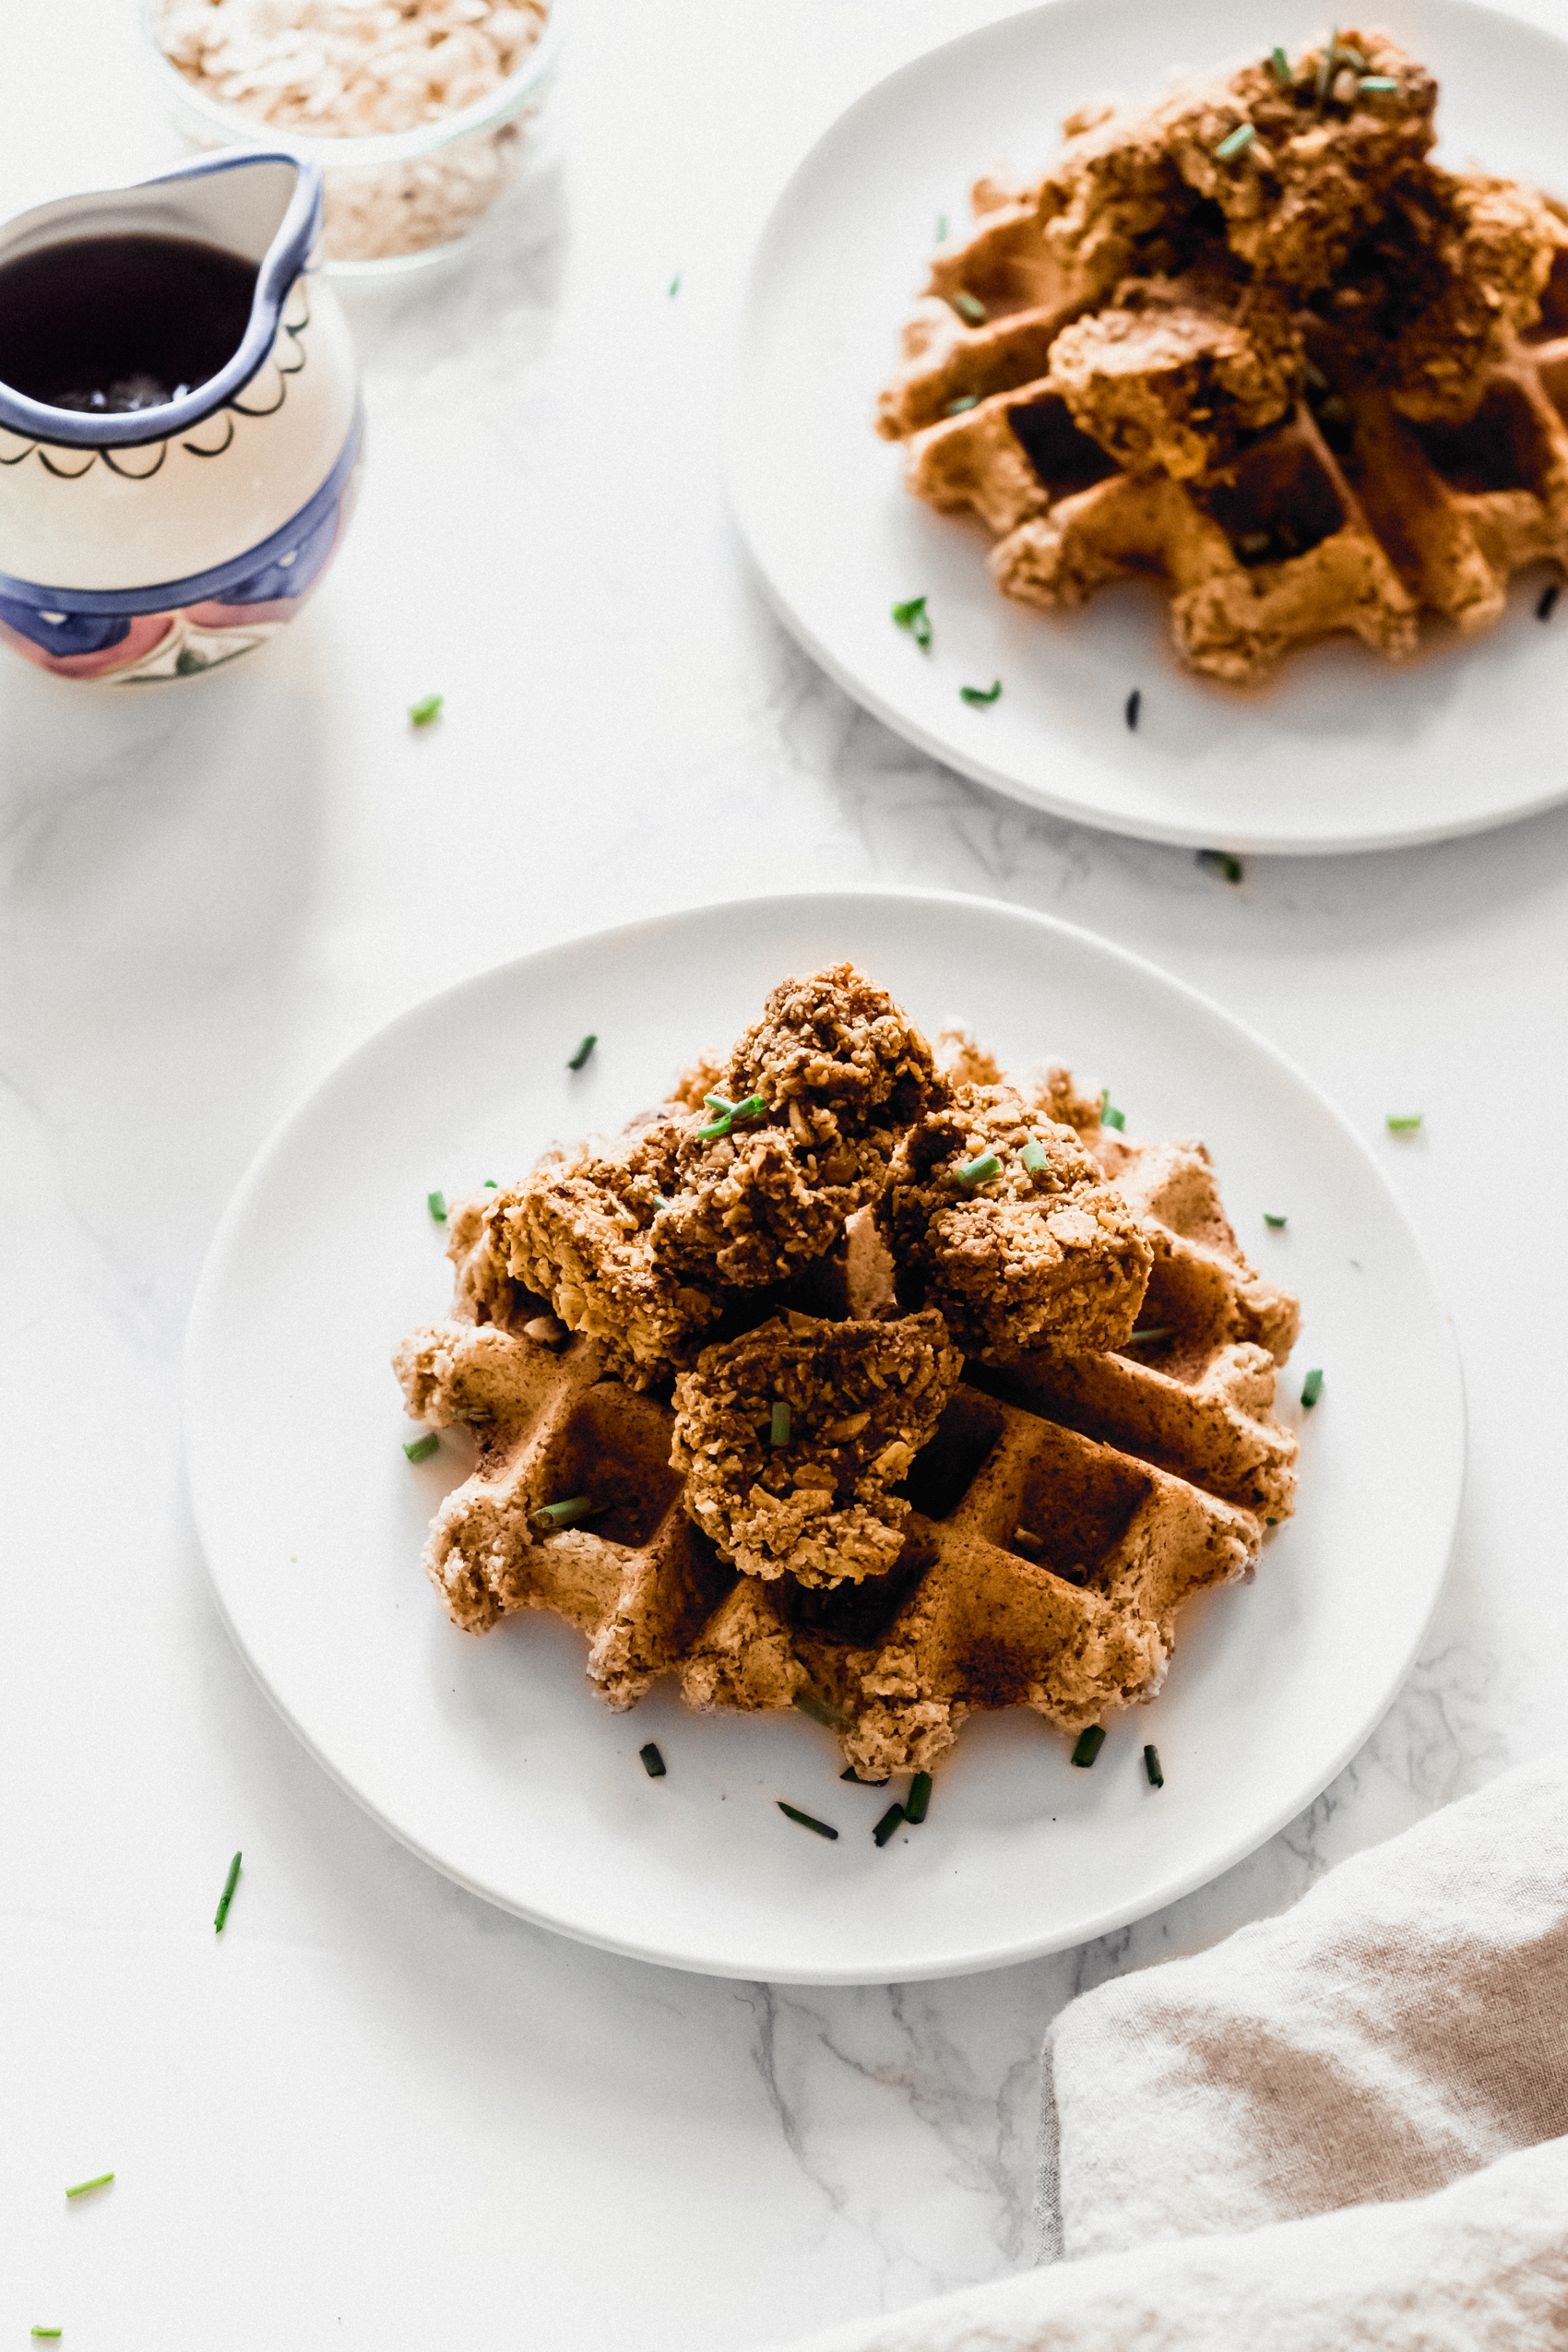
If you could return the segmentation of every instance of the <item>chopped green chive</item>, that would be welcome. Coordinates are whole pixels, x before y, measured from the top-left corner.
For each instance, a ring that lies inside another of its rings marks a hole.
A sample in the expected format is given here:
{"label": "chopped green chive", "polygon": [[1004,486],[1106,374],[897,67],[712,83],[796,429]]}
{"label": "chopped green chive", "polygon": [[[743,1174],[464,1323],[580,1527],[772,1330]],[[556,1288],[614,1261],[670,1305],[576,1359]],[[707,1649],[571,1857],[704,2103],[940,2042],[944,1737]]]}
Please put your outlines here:
{"label": "chopped green chive", "polygon": [[1254,126],[1247,122],[1234,129],[1214,150],[1216,160],[1229,161],[1241,155],[1257,136]]}
{"label": "chopped green chive", "polygon": [[947,406],[946,414],[951,417],[967,412],[976,408],[980,403],[980,396],[976,394],[968,394],[955,398]]}
{"label": "chopped green chive", "polygon": [[222,1933],[241,1872],[242,1855],[237,1851],[232,1859],[215,1914],[214,1922],[215,1932]]}
{"label": "chopped green chive", "polygon": [[1047,1155],[1042,1146],[1037,1138],[1031,1135],[1019,1155],[1020,1162],[1024,1169],[1030,1173],[1039,1172],[1047,1167]]}
{"label": "chopped green chive", "polygon": [[924,595],[901,603],[895,603],[891,608],[891,616],[897,626],[909,632],[921,650],[928,650],[932,641],[932,626],[927,612],[927,599]]}
{"label": "chopped green chive", "polygon": [[943,243],[946,241],[948,231],[947,216],[940,213],[937,218],[936,228],[936,242]]}
{"label": "chopped green chive", "polygon": [[444,1191],[436,1190],[427,1194],[427,1206],[430,1216],[435,1222],[445,1222],[447,1218],[447,1207]]}
{"label": "chopped green chive", "polygon": [[797,1709],[814,1721],[835,1730],[843,1729],[846,1720],[841,1711],[807,1685],[794,1693],[792,1703]]}
{"label": "chopped green chive", "polygon": [[570,1526],[594,1513],[596,1507],[586,1494],[536,1507],[529,1515],[530,1525],[542,1531],[551,1532]]}
{"label": "chopped green chive", "polygon": [[1153,1345],[1169,1342],[1176,1336],[1173,1327],[1148,1326],[1136,1328],[1130,1334],[1128,1344]]}
{"label": "chopped green chive", "polygon": [[705,1098],[707,1107],[714,1112],[714,1117],[695,1131],[697,1140],[707,1140],[730,1134],[735,1120],[749,1121],[763,1116],[767,1107],[764,1096],[754,1093],[735,1103],[731,1103],[721,1097],[711,1095]]}
{"label": "chopped green chive", "polygon": [[1128,731],[1136,731],[1141,712],[1141,690],[1134,689],[1128,695],[1124,707],[1124,719]]}
{"label": "chopped green chive", "polygon": [[732,1121],[751,1121],[762,1116],[767,1108],[766,1099],[759,1093],[753,1093],[733,1106],[731,1114]]}
{"label": "chopped green chive", "polygon": [[1264,1212],[1264,1222],[1267,1228],[1277,1230],[1285,1229],[1288,1220],[1285,1215],[1278,1215]]}
{"label": "chopped green chive", "polygon": [[654,1778],[666,1776],[667,1768],[657,1744],[650,1742],[644,1745],[639,1752],[640,1759],[648,1776]]}
{"label": "chopped green chive", "polygon": [[995,1153],[988,1152],[950,1171],[952,1182],[968,1185],[977,1184],[990,1180],[1002,1172],[1002,1162]]}
{"label": "chopped green chive", "polygon": [[852,1765],[839,1775],[841,1780],[869,1787],[886,1787],[889,1776],[884,1776],[879,1778],[867,1780],[862,1778]]}
{"label": "chopped green chive", "polygon": [[1107,1736],[1104,1727],[1097,1724],[1088,1727],[1081,1733],[1072,1752],[1071,1762],[1075,1765],[1086,1768],[1092,1766]]}
{"label": "chopped green chive", "polygon": [[1150,1786],[1157,1788],[1164,1787],[1164,1777],[1157,1747],[1151,1743],[1144,1746],[1144,1759],[1146,1776]]}
{"label": "chopped green chive", "polygon": [[977,326],[986,323],[988,315],[984,304],[971,293],[961,291],[948,297],[950,305],[960,317],[969,324]]}
{"label": "chopped green chive", "polygon": [[668,298],[672,298],[678,293],[681,283],[681,273],[677,272],[673,277],[667,291]]}
{"label": "chopped green chive", "polygon": [[1110,1127],[1119,1132],[1124,1132],[1125,1126],[1124,1114],[1110,1103],[1108,1088],[1103,1090],[1100,1099],[1100,1119],[1102,1126]]}
{"label": "chopped green chive", "polygon": [[992,705],[999,699],[1002,690],[1002,684],[999,679],[994,681],[989,690],[965,684],[959,687],[959,698],[969,707],[985,707]]}
{"label": "chopped green chive", "polygon": [[585,1066],[598,1041],[596,1033],[588,1033],[583,1039],[576,1051],[565,1066],[572,1071],[579,1071]]}
{"label": "chopped green chive", "polygon": [[903,1804],[896,1802],[887,1809],[875,1824],[873,1833],[874,1844],[880,1848],[885,1844],[897,1829],[906,1820],[906,1810]]}
{"label": "chopped green chive", "polygon": [[1243,880],[1244,871],[1241,861],[1231,853],[1212,849],[1202,849],[1196,852],[1195,861],[1199,866],[1221,876],[1228,884],[1238,885]]}
{"label": "chopped green chive", "polygon": [[64,2331],[59,2327],[35,2326],[30,2329],[30,2334],[33,2338],[59,2338]]}
{"label": "chopped green chive", "polygon": [[1388,1131],[1395,1134],[1408,1133],[1420,1130],[1423,1123],[1424,1114],[1387,1114],[1385,1123]]}
{"label": "chopped green chive", "polygon": [[1369,75],[1362,77],[1359,86],[1361,91],[1389,92],[1397,90],[1399,85],[1396,77]]}
{"label": "chopped green chive", "polygon": [[428,727],[439,718],[444,707],[444,696],[439,694],[430,694],[409,707],[408,717],[412,726],[417,729]]}
{"label": "chopped green chive", "polygon": [[783,1800],[776,1800],[779,1809],[787,1817],[822,1836],[830,1840],[837,1840],[839,1834],[837,1830]]}
{"label": "chopped green chive", "polygon": [[439,1438],[433,1432],[428,1432],[416,1439],[405,1443],[402,1449],[410,1462],[418,1463],[427,1460],[438,1451]]}
{"label": "chopped green chive", "polygon": [[1282,86],[1289,87],[1293,78],[1287,53],[1283,47],[1277,45],[1271,53],[1270,62],[1277,79]]}
{"label": "chopped green chive", "polygon": [[772,1406],[770,1422],[770,1443],[777,1447],[789,1443],[790,1437],[790,1408],[787,1401],[777,1401]]}
{"label": "chopped green chive", "polygon": [[116,2175],[111,2171],[67,2188],[65,2193],[67,2199],[73,2199],[113,2182]]}
{"label": "chopped green chive", "polygon": [[932,1788],[932,1776],[928,1771],[917,1771],[913,1777],[909,1792],[904,1806],[905,1816],[911,1825],[918,1825],[926,1819]]}
{"label": "chopped green chive", "polygon": [[1319,1401],[1324,1387],[1324,1373],[1321,1368],[1313,1368],[1307,1372],[1302,1387],[1301,1402],[1303,1408],[1310,1409]]}
{"label": "chopped green chive", "polygon": [[484,1189],[498,1189],[498,1187],[496,1180],[484,1180]]}

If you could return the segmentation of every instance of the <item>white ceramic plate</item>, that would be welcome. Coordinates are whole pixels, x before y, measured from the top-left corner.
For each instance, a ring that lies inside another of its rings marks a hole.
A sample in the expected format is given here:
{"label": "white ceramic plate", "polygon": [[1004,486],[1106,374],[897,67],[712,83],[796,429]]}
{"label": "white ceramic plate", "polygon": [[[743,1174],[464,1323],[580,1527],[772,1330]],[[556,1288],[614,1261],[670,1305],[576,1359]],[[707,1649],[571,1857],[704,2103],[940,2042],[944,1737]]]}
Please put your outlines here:
{"label": "white ceramic plate", "polygon": [[[695,1970],[778,1980],[888,1981],[975,1970],[1079,1942],[1156,1908],[1229,1867],[1310,1802],[1369,1734],[1404,1676],[1439,1589],[1458,1503],[1463,1448],[1461,1390],[1451,1331],[1403,1217],[1361,1146],[1299,1074],[1217,1008],[1134,956],[1048,919],[977,899],[891,893],[742,901],[590,938],[507,965],[418,1006],[352,1054],[278,1130],[242,1184],[213,1244],[192,1313],[186,1358],[186,1443],[196,1515],[222,1610],[257,1679],[315,1755],[383,1824],[456,1881],[530,1918],[610,1948]],[[403,1329],[445,1312],[450,1275],[424,1202],[519,1173],[551,1139],[613,1126],[662,1095],[678,1066],[740,1031],[778,978],[851,956],[929,1026],[960,1009],[1005,1058],[1057,1053],[1112,1087],[1134,1133],[1206,1136],[1245,1245],[1306,1299],[1306,1336],[1280,1391],[1294,1420],[1302,1363],[1324,1368],[1324,1396],[1305,1429],[1301,1515],[1269,1542],[1253,1585],[1225,1590],[1188,1610],[1164,1693],[1116,1722],[1092,1771],[1071,1768],[1067,1743],[1023,1711],[972,1721],[939,1777],[929,1821],[877,1851],[869,1833],[887,1797],[843,1783],[833,1740],[802,1716],[695,1716],[662,1690],[619,1717],[590,1693],[580,1635],[533,1611],[477,1640],[450,1627],[419,1567],[428,1517],[469,1465],[454,1441],[416,1468],[387,1357]],[[780,1797],[839,1827],[832,1845],[785,1820]],[[1151,1792],[1139,1760],[1146,1739],[1158,1742],[1167,1786]],[[562,1065],[588,1028],[600,1046],[580,1075]],[[636,1752],[654,1739],[669,1776],[649,1782]],[[1264,1229],[1264,1209],[1289,1214],[1282,1236]]]}
{"label": "white ceramic plate", "polygon": [[[980,528],[934,514],[902,488],[903,452],[873,434],[871,414],[944,215],[954,239],[966,234],[971,181],[1000,161],[1028,174],[1048,161],[1064,113],[1094,95],[1155,96],[1174,72],[1303,44],[1327,24],[1314,0],[1184,0],[1178,10],[1138,0],[1062,0],[957,40],[896,73],[842,115],[795,172],[763,235],[746,294],[726,431],[730,499],[766,591],[782,618],[833,678],[896,731],[968,776],[1051,812],[1132,835],[1199,846],[1301,854],[1413,844],[1489,827],[1568,797],[1567,607],[1545,628],[1532,610],[1545,574],[1521,576],[1505,620],[1483,639],[1446,642],[1398,670],[1346,639],[1302,651],[1265,691],[1231,691],[1184,673],[1170,649],[1164,601],[1150,587],[1103,592],[1077,615],[1046,616],[1004,600],[991,584]],[[1440,75],[1442,155],[1568,192],[1568,45],[1461,0],[1387,0],[1375,16]],[[892,602],[926,594],[936,636],[929,657],[890,622]],[[966,707],[956,689],[1002,679],[995,707]],[[1123,715],[1130,689],[1142,690],[1141,724],[1129,734]]]}

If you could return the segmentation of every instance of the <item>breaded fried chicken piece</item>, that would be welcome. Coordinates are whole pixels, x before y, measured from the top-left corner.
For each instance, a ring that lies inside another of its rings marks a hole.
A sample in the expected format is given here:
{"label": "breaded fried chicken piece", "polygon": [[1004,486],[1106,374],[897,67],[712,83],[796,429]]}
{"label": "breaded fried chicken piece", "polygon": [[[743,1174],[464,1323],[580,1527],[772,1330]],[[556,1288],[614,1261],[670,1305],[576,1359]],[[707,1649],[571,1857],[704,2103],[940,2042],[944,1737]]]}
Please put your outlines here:
{"label": "breaded fried chicken piece", "polygon": [[[1265,61],[1218,79],[1184,86],[1148,110],[1110,115],[1072,137],[1040,186],[1039,213],[1045,244],[1065,267],[1080,269],[1091,298],[1108,293],[1118,278],[1172,267],[1162,247],[1187,258],[1204,240],[1223,242],[1264,280],[1304,295],[1327,283],[1359,238],[1380,218],[1389,187],[1432,146],[1436,81],[1385,36],[1341,32],[1332,60],[1316,48],[1296,61],[1287,84]],[[1366,77],[1395,82],[1394,89],[1361,89]],[[1249,135],[1239,148],[1229,144],[1244,129]]]}
{"label": "breaded fried chicken piece", "polygon": [[1540,197],[1513,183],[1477,172],[1455,174],[1425,165],[1407,175],[1394,191],[1384,219],[1353,251],[1337,284],[1318,296],[1313,306],[1333,333],[1332,352],[1345,362],[1348,384],[1387,386],[1396,408],[1416,422],[1460,422],[1474,410],[1510,340],[1536,325],[1556,253],[1568,244],[1568,230]]}
{"label": "breaded fried chicken piece", "polygon": [[1231,462],[1244,436],[1275,422],[1286,412],[1297,390],[1301,363],[1300,339],[1278,298],[1194,278],[1131,284],[1119,289],[1116,304],[1064,327],[1051,347],[1049,386],[1063,397],[1075,422],[1131,473],[1161,471],[1177,480],[1199,479]]}
{"label": "breaded fried chicken piece", "polygon": [[689,1354],[692,1338],[719,1315],[718,1281],[679,1275],[655,1255],[651,1234],[664,1198],[675,1189],[677,1158],[689,1121],[664,1117],[638,1128],[610,1146],[585,1144],[568,1158],[549,1158],[517,1186],[497,1193],[482,1213],[478,1236],[462,1270],[460,1288],[486,1310],[478,1319],[503,1321],[504,1285],[514,1284],[549,1303],[563,1324],[601,1341],[609,1368],[634,1388],[645,1388]]}
{"label": "breaded fried chicken piece", "polygon": [[790,979],[770,993],[762,1019],[738,1041],[710,1091],[714,1108],[688,1121],[679,1147],[670,1206],[659,1212],[652,1233],[655,1256],[671,1273],[748,1289],[778,1282],[837,1245],[850,1213],[878,1196],[899,1134],[940,1090],[929,1045],[889,997],[847,963],[802,979]]}
{"label": "breaded fried chicken piece", "polygon": [[993,1361],[1007,1362],[1047,1342],[1066,1351],[1102,1351],[1121,1348],[1134,1329],[1153,1259],[1137,1220],[1070,1132],[1044,1123],[1010,1087],[960,1087],[949,1107],[932,1111],[910,1131],[895,1159],[877,1218],[902,1277],[900,1287],[942,1312],[957,1344]]}
{"label": "breaded fried chicken piece", "polygon": [[895,1321],[827,1323],[790,1312],[738,1339],[709,1347],[678,1381],[672,1467],[687,1475],[684,1508],[742,1573],[768,1580],[788,1574],[805,1586],[830,1586],[885,1574],[898,1558],[910,1505],[892,1491],[931,1434],[957,1382],[962,1363],[939,1313],[926,1311]]}

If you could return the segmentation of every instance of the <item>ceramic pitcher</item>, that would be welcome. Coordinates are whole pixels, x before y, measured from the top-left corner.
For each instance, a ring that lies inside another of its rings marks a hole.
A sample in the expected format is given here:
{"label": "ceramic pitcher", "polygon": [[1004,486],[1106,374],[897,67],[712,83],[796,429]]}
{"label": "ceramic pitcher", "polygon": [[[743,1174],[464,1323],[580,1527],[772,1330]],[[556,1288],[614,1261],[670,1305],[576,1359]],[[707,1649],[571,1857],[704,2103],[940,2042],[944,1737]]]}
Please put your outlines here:
{"label": "ceramic pitcher", "polygon": [[130,410],[51,404],[0,381],[0,636],[27,659],[65,678],[140,683],[196,675],[259,645],[292,618],[328,564],[350,511],[363,434],[349,331],[331,291],[310,266],[323,209],[320,170],[280,152],[210,156],[127,188],[94,192],[38,206],[0,227],[0,295],[7,263],[33,255],[29,283],[38,283],[54,246],[67,270],[83,240],[185,239],[255,267],[255,294],[237,347],[208,379]]}

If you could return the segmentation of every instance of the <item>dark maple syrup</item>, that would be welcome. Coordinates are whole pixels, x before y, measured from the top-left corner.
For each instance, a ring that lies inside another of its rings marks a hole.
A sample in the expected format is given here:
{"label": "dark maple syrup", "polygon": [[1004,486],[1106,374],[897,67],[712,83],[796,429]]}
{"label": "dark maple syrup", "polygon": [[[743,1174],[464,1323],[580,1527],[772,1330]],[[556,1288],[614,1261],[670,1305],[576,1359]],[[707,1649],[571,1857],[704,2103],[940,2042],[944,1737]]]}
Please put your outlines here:
{"label": "dark maple syrup", "polygon": [[201,240],[146,234],[121,234],[65,240],[0,263],[0,382],[34,400],[72,410],[108,414],[152,408],[180,398],[217,374],[236,352],[250,315],[256,284],[257,265]]}

